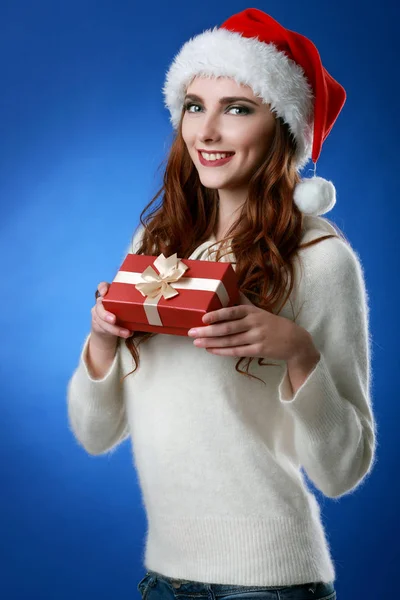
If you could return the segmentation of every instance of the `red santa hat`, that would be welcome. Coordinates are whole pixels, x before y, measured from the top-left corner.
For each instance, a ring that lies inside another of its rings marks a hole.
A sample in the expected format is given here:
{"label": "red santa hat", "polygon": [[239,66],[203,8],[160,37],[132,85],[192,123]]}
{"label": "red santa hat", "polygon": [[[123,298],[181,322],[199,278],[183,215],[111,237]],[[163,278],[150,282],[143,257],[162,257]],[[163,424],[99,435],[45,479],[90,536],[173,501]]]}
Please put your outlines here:
{"label": "red santa hat", "polygon": [[[323,143],[329,134],[346,100],[346,91],[324,68],[317,48],[307,37],[285,28],[262,10],[249,8],[228,18],[221,26],[205,31],[186,42],[174,59],[167,73],[163,90],[166,107],[170,110],[172,126],[177,130],[187,88],[192,79],[197,75],[208,77],[230,77],[240,84],[251,86],[254,94],[270,105],[272,111],[286,123],[296,142],[296,167],[299,172],[311,157],[315,167],[320,154]],[[294,189],[294,201],[303,213],[313,215],[321,215],[332,209],[336,201],[336,192],[333,183],[315,175],[312,179],[303,179]]]}

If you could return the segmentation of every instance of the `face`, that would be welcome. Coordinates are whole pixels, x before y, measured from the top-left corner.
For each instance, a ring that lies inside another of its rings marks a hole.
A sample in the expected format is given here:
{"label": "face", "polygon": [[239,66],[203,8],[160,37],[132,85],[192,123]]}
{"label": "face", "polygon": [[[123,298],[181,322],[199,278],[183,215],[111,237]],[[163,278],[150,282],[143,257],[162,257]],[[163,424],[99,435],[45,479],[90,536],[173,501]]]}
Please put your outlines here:
{"label": "face", "polygon": [[[272,140],[276,125],[275,116],[270,110],[270,106],[254,95],[250,87],[236,83],[233,79],[227,77],[210,79],[197,76],[186,89],[185,110],[182,122],[182,135],[192,160],[198,171],[201,182],[206,188],[223,189],[232,189],[246,188],[249,180],[264,159]],[[211,153],[226,153],[233,154],[230,158],[212,161],[216,157],[208,155],[203,158],[199,151]],[[241,97],[235,100],[231,97]],[[223,99],[231,96],[230,100]]]}

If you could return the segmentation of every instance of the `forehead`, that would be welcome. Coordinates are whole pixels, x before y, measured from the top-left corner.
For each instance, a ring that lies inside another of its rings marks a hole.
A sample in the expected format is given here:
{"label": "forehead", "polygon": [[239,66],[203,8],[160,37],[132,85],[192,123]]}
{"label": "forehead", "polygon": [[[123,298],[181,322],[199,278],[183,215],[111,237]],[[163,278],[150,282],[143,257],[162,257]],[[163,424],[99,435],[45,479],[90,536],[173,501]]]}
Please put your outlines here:
{"label": "forehead", "polygon": [[231,77],[221,77],[196,75],[189,83],[186,89],[186,93],[192,93],[201,95],[202,93],[212,95],[243,95],[253,99],[255,98],[254,94],[250,86],[239,83]]}

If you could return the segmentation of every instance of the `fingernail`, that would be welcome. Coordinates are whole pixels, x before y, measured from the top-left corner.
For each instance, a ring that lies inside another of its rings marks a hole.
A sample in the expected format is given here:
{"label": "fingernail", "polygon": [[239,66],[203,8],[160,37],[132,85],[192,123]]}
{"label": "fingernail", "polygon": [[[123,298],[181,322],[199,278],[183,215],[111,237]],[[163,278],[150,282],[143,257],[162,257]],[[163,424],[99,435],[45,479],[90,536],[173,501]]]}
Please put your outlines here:
{"label": "fingernail", "polygon": [[196,336],[197,334],[197,330],[195,329],[191,329],[188,331],[188,335],[191,336]]}
{"label": "fingernail", "polygon": [[107,314],[106,319],[107,321],[111,323],[114,322],[114,318],[115,320],[114,316],[108,315]]}

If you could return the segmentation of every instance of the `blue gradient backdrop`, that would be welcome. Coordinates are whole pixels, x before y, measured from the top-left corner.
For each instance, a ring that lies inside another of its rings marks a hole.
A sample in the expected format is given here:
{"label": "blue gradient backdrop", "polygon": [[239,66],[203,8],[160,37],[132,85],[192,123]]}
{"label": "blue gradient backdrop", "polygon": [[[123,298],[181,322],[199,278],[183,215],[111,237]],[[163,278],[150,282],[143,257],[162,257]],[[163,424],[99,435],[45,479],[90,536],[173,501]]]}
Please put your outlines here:
{"label": "blue gradient backdrop", "polygon": [[[184,41],[251,5],[266,11],[287,27],[305,34],[318,46],[325,67],[345,86],[349,98],[323,149],[316,173],[335,182],[339,201],[328,216],[341,227],[362,259],[370,300],[373,347],[373,401],[380,434],[377,466],[366,484],[349,497],[334,502],[317,492],[337,569],[337,586],[339,600],[383,598],[395,593],[393,581],[397,570],[399,525],[397,488],[398,466],[399,371],[397,295],[399,291],[398,193],[392,175],[399,169],[392,156],[398,153],[398,101],[390,75],[398,71],[395,6],[383,1],[369,9],[363,1],[309,2],[305,6],[291,0],[249,4],[233,1],[191,3],[174,1],[154,3],[40,0],[36,2],[0,1],[0,195],[1,325],[0,512],[0,597],[9,600],[64,600],[140,598],[135,586],[144,574],[142,559],[146,522],[128,441],[111,456],[91,457],[78,446],[67,426],[66,389],[90,325],[93,294],[100,280],[112,281],[144,206],[159,188],[172,131],[161,93],[166,69]],[[311,176],[311,161],[302,174]]]}

